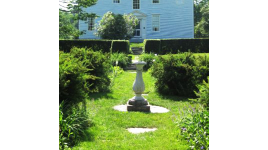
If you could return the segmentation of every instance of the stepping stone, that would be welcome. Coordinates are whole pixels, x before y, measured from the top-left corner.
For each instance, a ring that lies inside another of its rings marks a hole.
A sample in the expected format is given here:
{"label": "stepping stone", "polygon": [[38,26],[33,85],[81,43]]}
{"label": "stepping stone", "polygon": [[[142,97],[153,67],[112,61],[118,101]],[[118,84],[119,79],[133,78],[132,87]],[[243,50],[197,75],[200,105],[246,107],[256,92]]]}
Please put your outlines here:
{"label": "stepping stone", "polygon": [[157,128],[128,128],[127,130],[132,133],[135,134],[137,134],[147,132],[151,132],[157,130]]}
{"label": "stepping stone", "polygon": [[[169,110],[163,107],[150,105],[150,112],[148,113],[165,113],[169,112]],[[120,111],[127,112],[127,105],[119,105],[112,107],[116,110]]]}

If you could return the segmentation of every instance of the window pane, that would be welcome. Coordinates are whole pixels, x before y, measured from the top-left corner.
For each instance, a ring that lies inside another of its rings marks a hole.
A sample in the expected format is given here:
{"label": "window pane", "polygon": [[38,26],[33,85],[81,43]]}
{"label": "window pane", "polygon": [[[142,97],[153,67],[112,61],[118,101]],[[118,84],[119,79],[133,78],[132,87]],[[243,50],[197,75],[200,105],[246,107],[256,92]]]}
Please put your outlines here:
{"label": "window pane", "polygon": [[155,31],[159,31],[159,15],[152,15],[152,30]]}
{"label": "window pane", "polygon": [[138,0],[133,0],[133,9],[140,9],[140,1]]}
{"label": "window pane", "polygon": [[159,3],[159,0],[153,0],[153,3]]}

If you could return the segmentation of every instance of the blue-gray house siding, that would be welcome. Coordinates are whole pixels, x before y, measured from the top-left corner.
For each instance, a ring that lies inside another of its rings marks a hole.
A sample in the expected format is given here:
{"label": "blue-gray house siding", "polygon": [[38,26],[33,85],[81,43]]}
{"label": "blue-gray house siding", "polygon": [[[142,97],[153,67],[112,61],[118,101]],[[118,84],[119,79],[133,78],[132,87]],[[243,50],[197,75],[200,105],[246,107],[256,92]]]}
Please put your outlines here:
{"label": "blue-gray house siding", "polygon": [[[118,14],[127,14],[132,13],[136,16],[141,20],[141,36],[132,38],[132,40],[139,39],[157,39],[180,38],[194,38],[194,14],[193,16],[194,11],[193,0],[160,0],[160,3],[153,3],[153,0],[140,0],[140,9],[133,9],[133,0],[120,0],[120,3],[113,3],[113,0],[98,0],[97,4],[88,8],[85,8],[86,11],[90,13],[95,13],[100,17],[95,19],[96,26],[104,14],[108,11]],[[99,39],[94,34],[95,31],[88,31],[88,23],[80,20],[79,23],[79,28],[82,32],[84,30],[87,32],[79,37],[81,39]],[[152,15],[159,15],[160,19],[159,20],[159,31],[153,31],[152,24]]]}

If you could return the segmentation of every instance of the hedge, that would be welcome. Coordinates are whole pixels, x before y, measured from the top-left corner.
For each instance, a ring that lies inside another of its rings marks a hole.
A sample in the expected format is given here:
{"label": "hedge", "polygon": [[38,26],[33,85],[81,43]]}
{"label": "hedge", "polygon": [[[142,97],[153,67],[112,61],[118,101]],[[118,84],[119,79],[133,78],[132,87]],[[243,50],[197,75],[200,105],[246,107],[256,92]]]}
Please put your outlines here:
{"label": "hedge", "polygon": [[124,53],[128,54],[129,52],[129,41],[127,40],[113,40],[112,43],[112,53],[116,52],[120,53]]}
{"label": "hedge", "polygon": [[169,39],[153,40],[149,39],[151,40],[145,40],[145,52],[148,53],[165,54],[170,53],[175,54],[179,52],[186,52],[190,51],[194,53],[209,53],[209,39]]}
{"label": "hedge", "polygon": [[146,39],[148,40],[144,40],[144,49],[146,53],[154,53],[159,54],[161,47],[161,40],[159,39]]}
{"label": "hedge", "polygon": [[95,50],[102,50],[102,52],[111,52],[111,50],[112,40],[59,40],[59,49],[65,52],[70,52],[70,51],[73,47],[84,48],[84,47],[91,48]]}
{"label": "hedge", "polygon": [[127,40],[59,40],[59,49],[65,52],[70,52],[70,51],[73,47],[82,48],[86,48],[84,47],[91,48],[96,51],[101,50],[103,51],[101,52],[120,52],[128,54],[129,52],[129,41]]}

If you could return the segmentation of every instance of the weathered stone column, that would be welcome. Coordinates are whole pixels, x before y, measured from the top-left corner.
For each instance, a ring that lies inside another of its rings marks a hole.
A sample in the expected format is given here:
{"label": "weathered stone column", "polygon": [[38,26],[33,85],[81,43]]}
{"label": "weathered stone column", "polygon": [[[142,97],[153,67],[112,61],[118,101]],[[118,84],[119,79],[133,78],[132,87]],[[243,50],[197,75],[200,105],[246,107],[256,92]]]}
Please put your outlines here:
{"label": "weathered stone column", "polygon": [[136,66],[136,72],[137,70],[136,78],[133,85],[133,91],[135,92],[135,96],[128,101],[127,106],[127,110],[130,111],[144,111],[148,112],[150,111],[150,107],[148,101],[142,97],[142,93],[144,92],[145,88],[145,87],[142,75],[143,66],[146,65],[146,62],[138,62],[134,63]]}

